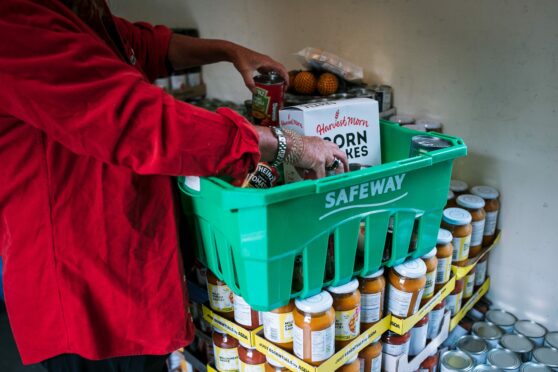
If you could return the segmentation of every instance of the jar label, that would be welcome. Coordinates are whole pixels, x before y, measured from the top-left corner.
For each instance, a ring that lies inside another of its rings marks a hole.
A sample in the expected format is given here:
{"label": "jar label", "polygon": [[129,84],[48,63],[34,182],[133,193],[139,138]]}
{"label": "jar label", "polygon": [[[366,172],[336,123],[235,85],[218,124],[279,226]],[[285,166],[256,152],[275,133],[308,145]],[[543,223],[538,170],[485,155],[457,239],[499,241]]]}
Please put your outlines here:
{"label": "jar label", "polygon": [[451,311],[451,315],[454,316],[458,313],[461,307],[461,303],[462,297],[463,292],[460,292],[456,294],[451,294],[447,297],[446,302],[446,307]]}
{"label": "jar label", "polygon": [[346,311],[335,311],[335,339],[339,341],[344,341],[351,340],[357,337],[360,333],[360,307]]}
{"label": "jar label", "polygon": [[234,318],[237,323],[241,325],[248,326],[248,327],[257,326],[261,324],[261,312],[256,312],[258,317],[257,324],[252,324],[252,313],[254,312],[250,306],[243,298],[234,294],[234,304],[233,302],[234,309]]}
{"label": "jar label", "polygon": [[241,360],[239,358],[239,367],[240,365],[239,371],[242,372],[265,372],[265,363],[255,365],[251,364],[247,364]]}
{"label": "jar label", "polygon": [[281,343],[287,343],[293,341],[293,324],[294,326],[293,316],[292,312],[284,313],[279,314],[270,312],[264,312],[263,316],[264,334],[266,339],[272,342]]}
{"label": "jar label", "polygon": [[404,292],[396,288],[391,284],[389,285],[388,300],[388,312],[390,312],[394,315],[400,317],[407,317],[413,294],[412,292]]}
{"label": "jar label", "polygon": [[496,228],[497,223],[498,211],[494,211],[492,212],[486,212],[485,224],[484,229],[484,235],[487,236],[491,236],[495,234]]}
{"label": "jar label", "polygon": [[425,348],[428,328],[428,323],[422,326],[418,327],[413,327],[411,330],[411,334],[409,348],[409,356],[413,356],[417,355]]}
{"label": "jar label", "polygon": [[408,354],[409,350],[409,345],[410,343],[408,339],[404,344],[396,345],[398,344],[393,344],[383,343],[383,348],[382,346],[383,353],[385,353],[394,356],[398,356],[404,354]]}
{"label": "jar label", "polygon": [[381,316],[381,304],[382,300],[383,292],[377,293],[361,293],[361,323],[371,323],[379,321]]}
{"label": "jar label", "polygon": [[452,260],[455,261],[459,261],[466,260],[468,257],[471,238],[471,235],[467,235],[466,237],[454,237],[452,243],[453,247],[453,251]]}
{"label": "jar label", "polygon": [[381,372],[382,360],[382,353],[380,353],[376,358],[372,359],[371,363],[371,367],[370,372]]}
{"label": "jar label", "polygon": [[481,286],[484,282],[486,280],[487,264],[487,260],[485,259],[484,261],[478,262],[475,268],[475,286]]}
{"label": "jar label", "polygon": [[451,261],[452,261],[451,257],[445,257],[443,258],[438,258],[437,268],[436,273],[436,284],[441,284],[445,283],[450,279]]}
{"label": "jar label", "polygon": [[482,241],[484,233],[485,223],[485,219],[481,220],[472,222],[472,232],[470,246],[478,246],[482,245]]}
{"label": "jar label", "polygon": [[426,274],[426,282],[423,295],[423,298],[428,298],[432,296],[434,292],[436,277],[437,270],[432,270],[434,271],[428,272]]}
{"label": "jar label", "polygon": [[298,327],[295,324],[293,333],[294,337],[293,344],[293,348],[295,355],[301,359],[304,359],[305,342],[310,342],[310,357],[312,362],[320,362],[329,358],[334,354],[335,346],[335,322],[329,327],[320,331],[310,331],[310,340],[304,340],[304,333],[303,329]]}
{"label": "jar label", "polygon": [[443,308],[436,310],[432,310],[429,314],[429,319],[427,333],[427,339],[432,339],[436,337],[439,333],[441,329],[441,326],[443,319],[445,309]]}
{"label": "jar label", "polygon": [[228,349],[217,347],[214,343],[213,348],[214,346],[215,367],[220,371],[235,371],[239,369],[239,361],[237,347]]}
{"label": "jar label", "polygon": [[210,307],[214,310],[227,313],[233,311],[233,293],[228,286],[224,285],[214,285],[208,282],[208,291],[210,303]]}
{"label": "jar label", "polygon": [[418,293],[414,306],[413,313],[414,314],[419,310],[422,297],[423,297],[424,292],[424,288],[421,288]]}
{"label": "jar label", "polygon": [[466,276],[465,281],[465,285],[463,295],[464,298],[470,298],[473,294],[474,287],[475,283],[475,270],[473,270]]}

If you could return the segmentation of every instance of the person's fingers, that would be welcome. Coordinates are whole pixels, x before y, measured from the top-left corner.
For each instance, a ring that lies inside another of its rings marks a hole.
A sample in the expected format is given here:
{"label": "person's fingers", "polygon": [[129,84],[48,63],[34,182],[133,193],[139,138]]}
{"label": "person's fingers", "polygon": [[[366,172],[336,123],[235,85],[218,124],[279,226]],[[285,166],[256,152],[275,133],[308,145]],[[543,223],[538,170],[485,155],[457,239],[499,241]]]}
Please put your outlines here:
{"label": "person's fingers", "polygon": [[258,72],[263,73],[267,73],[271,71],[275,71],[276,72],[284,79],[285,83],[285,89],[288,88],[289,84],[289,78],[288,71],[284,65],[275,61],[270,58],[268,63],[265,63],[260,66],[257,70]]}
{"label": "person's fingers", "polygon": [[343,169],[345,173],[349,171],[349,165],[347,157],[345,151],[338,148],[334,151],[335,157],[336,157],[341,161],[342,165],[342,168],[340,165],[339,169]]}
{"label": "person's fingers", "polygon": [[252,71],[248,70],[242,70],[240,72],[246,86],[251,92],[254,92],[255,88],[256,88],[252,74]]}
{"label": "person's fingers", "polygon": [[326,168],[325,163],[323,160],[315,163],[315,165],[312,169],[315,171],[317,178],[322,178],[326,176]]}

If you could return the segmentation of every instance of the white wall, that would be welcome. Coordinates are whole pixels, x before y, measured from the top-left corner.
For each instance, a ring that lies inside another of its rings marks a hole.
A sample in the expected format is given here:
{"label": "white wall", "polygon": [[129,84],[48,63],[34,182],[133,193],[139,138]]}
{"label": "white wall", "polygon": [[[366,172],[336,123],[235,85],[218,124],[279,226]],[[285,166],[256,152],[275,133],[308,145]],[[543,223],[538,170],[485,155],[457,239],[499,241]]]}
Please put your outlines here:
{"label": "white wall", "polygon": [[[394,87],[396,104],[400,111],[439,118],[445,123],[447,132],[465,138],[471,154],[464,160],[458,162],[456,172],[460,177],[472,183],[480,182],[498,187],[502,193],[503,212],[500,224],[504,232],[502,242],[492,255],[489,269],[494,284],[489,295],[497,304],[514,312],[521,318],[530,318],[546,324],[549,328],[558,329],[558,294],[556,268],[558,261],[558,243],[554,234],[558,229],[558,180],[555,172],[558,161],[558,30],[558,2],[550,0],[493,0],[489,1],[427,0],[418,1],[324,0],[299,1],[241,0],[144,0],[138,1],[112,0],[113,9],[120,15],[176,26],[197,26],[203,37],[229,39],[270,55],[292,68],[299,67],[291,54],[307,46],[317,46],[336,53],[364,67],[366,82],[386,82]],[[240,78],[230,66],[219,64],[205,68],[204,74],[211,96],[241,101],[249,97]]]}

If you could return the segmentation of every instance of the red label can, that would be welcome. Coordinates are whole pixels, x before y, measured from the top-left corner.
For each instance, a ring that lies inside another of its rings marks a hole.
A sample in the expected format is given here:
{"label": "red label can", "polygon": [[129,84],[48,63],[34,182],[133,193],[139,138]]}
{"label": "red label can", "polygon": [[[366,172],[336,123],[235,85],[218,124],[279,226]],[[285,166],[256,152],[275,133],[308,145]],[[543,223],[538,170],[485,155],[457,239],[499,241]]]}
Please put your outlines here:
{"label": "red label can", "polygon": [[266,126],[278,126],[279,111],[283,106],[283,99],[285,82],[283,78],[275,72],[272,71],[266,74],[259,75],[254,78],[254,81],[256,86],[252,101],[252,116],[255,124]]}

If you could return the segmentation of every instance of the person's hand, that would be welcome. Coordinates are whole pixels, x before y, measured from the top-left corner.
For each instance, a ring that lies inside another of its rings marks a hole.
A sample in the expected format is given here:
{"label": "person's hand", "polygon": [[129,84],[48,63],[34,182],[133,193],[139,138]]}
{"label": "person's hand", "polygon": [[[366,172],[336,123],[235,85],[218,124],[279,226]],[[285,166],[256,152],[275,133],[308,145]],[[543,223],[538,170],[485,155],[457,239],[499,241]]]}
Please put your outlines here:
{"label": "person's hand", "polygon": [[285,90],[288,86],[289,78],[287,69],[280,63],[265,55],[256,52],[238,45],[235,45],[231,54],[231,61],[242,77],[247,87],[253,92],[255,88],[253,77],[254,72],[265,73],[272,71],[277,72],[285,81]]}

